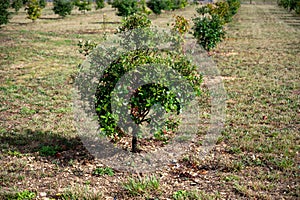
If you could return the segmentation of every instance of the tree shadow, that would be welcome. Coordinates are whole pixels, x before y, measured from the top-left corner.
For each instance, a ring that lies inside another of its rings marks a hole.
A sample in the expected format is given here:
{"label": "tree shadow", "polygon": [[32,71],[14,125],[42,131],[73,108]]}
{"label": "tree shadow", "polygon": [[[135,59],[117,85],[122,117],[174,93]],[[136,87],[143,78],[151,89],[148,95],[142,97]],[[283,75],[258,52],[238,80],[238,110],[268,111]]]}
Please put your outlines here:
{"label": "tree shadow", "polygon": [[95,159],[87,150],[82,143],[80,137],[67,137],[62,134],[55,134],[51,132],[45,132],[38,130],[34,130],[28,129],[21,132],[13,132],[15,131],[0,133],[0,146],[3,151],[10,152],[19,152],[22,154],[31,154],[37,157],[43,157],[47,160],[51,161],[54,160],[59,160],[59,163],[68,163],[72,160],[90,160]]}

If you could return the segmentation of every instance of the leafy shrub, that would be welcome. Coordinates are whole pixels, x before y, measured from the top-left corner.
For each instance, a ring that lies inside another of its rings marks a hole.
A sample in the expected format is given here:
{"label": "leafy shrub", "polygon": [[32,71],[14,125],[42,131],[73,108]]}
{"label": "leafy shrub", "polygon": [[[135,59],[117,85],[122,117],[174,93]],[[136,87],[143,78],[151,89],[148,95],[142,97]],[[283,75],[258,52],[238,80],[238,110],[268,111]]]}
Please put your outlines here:
{"label": "leafy shrub", "polygon": [[89,55],[90,53],[97,45],[96,43],[90,40],[85,41],[81,40],[79,40],[78,44],[77,44],[79,48],[79,53],[83,54],[85,56]]}
{"label": "leafy shrub", "polygon": [[173,8],[173,10],[177,9],[181,9],[187,6],[188,2],[187,0],[172,0],[173,2],[172,10]]}
{"label": "leafy shrub", "polygon": [[9,18],[10,12],[9,14],[8,9],[10,5],[10,0],[1,0],[0,3],[0,25],[5,24],[7,24],[9,20]]}
{"label": "leafy shrub", "polygon": [[47,4],[46,0],[39,0],[39,4],[41,8],[45,8]]}
{"label": "leafy shrub", "polygon": [[240,7],[241,1],[239,0],[227,0],[227,2],[229,6],[229,14],[230,12],[229,16],[231,16],[231,17],[235,15]]}
{"label": "leafy shrub", "polygon": [[151,26],[151,20],[145,14],[141,13],[136,13],[132,15],[124,18],[122,21],[122,25],[118,28],[120,33],[121,32],[122,32],[131,30],[139,28],[146,28]]}
{"label": "leafy shrub", "polygon": [[138,12],[138,4],[136,0],[114,0],[111,7],[119,9],[118,10],[117,15],[120,16],[128,16],[133,14],[137,12]]}
{"label": "leafy shrub", "polygon": [[150,0],[147,2],[147,6],[156,14],[161,14],[161,11],[164,10],[171,10],[173,6],[172,1],[170,0]]}
{"label": "leafy shrub", "polygon": [[225,36],[225,32],[223,28],[224,21],[217,15],[213,15],[209,17],[202,17],[204,16],[198,17],[193,19],[194,23],[193,32],[194,37],[198,40],[198,42],[204,49],[209,51],[210,50],[216,46],[218,42],[221,42]]}
{"label": "leafy shrub", "polygon": [[78,10],[84,13],[87,11],[90,11],[91,9],[92,2],[89,0],[75,0],[74,3],[74,5],[78,7]]}
{"label": "leafy shrub", "polygon": [[139,7],[139,12],[143,13],[148,15],[152,13],[152,12],[147,6],[146,0],[140,0],[138,5]]}
{"label": "leafy shrub", "polygon": [[73,2],[70,0],[54,0],[53,3],[53,9],[54,13],[60,15],[58,16],[64,17],[68,15],[70,15],[74,5],[73,6]]}
{"label": "leafy shrub", "polygon": [[[111,110],[111,94],[120,78],[126,73],[132,70],[137,66],[142,66],[146,64],[162,65],[167,66],[182,74],[191,84],[195,86],[196,91],[200,90],[201,77],[196,70],[196,66],[193,66],[189,60],[180,52],[176,53],[173,52],[163,53],[154,49],[149,49],[138,49],[134,51],[123,54],[114,60],[103,73],[103,75],[100,79],[96,94],[96,100],[95,105],[97,114],[99,118],[99,123],[106,136],[110,137],[112,140],[116,140],[126,134],[116,125],[116,119]],[[136,124],[141,124],[144,122],[149,122],[147,116],[152,106],[158,103],[169,113],[178,113],[181,109],[179,104],[180,100],[171,92],[167,88],[162,85],[154,84],[148,84],[137,88],[130,100],[131,117]],[[119,28],[119,32],[124,32],[136,29],[142,29],[145,30],[136,34],[130,31],[129,38],[126,38],[129,42],[133,40],[137,41],[137,38],[143,38],[152,33],[150,28],[151,22],[145,14],[135,14],[125,18]],[[167,123],[165,128],[175,130],[178,123],[175,119],[174,123]],[[137,136],[133,134],[132,147],[132,151],[136,152],[136,146]],[[163,138],[162,133],[156,135],[160,138]],[[154,66],[153,70],[156,70]]]}
{"label": "leafy shrub", "polygon": [[42,8],[41,8],[38,0],[29,0],[25,9],[27,12],[28,18],[32,20],[33,21],[34,21],[40,17],[41,16]]}
{"label": "leafy shrub", "polygon": [[21,9],[23,5],[23,1],[21,0],[13,0],[11,5],[12,7],[13,8],[14,8],[17,13],[20,9],[20,7]]}
{"label": "leafy shrub", "polygon": [[96,7],[97,11],[99,9],[101,9],[105,7],[104,0],[96,0]]}
{"label": "leafy shrub", "polygon": [[295,10],[296,13],[299,14],[300,14],[300,0],[279,0],[278,3],[278,5],[290,11]]}

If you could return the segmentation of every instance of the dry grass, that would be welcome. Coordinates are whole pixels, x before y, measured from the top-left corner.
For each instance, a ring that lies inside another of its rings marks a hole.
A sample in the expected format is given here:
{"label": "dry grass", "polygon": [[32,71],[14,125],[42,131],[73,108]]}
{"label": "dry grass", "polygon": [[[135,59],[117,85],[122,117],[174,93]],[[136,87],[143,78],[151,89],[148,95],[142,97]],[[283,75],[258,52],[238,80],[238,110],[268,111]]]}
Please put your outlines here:
{"label": "dry grass", "polygon": [[[160,192],[151,197],[161,199],[172,198],[174,192],[181,190],[198,190],[206,194],[207,198],[238,199],[273,199],[277,198],[292,199],[299,198],[299,186],[297,182],[299,178],[299,131],[300,57],[299,18],[273,5],[242,5],[238,14],[228,26],[228,37],[212,54],[219,68],[228,94],[226,128],[210,157],[201,162],[191,156],[184,157],[182,162],[177,163],[179,167],[173,166],[158,170],[154,175],[160,180]],[[0,155],[0,198],[7,198],[6,194],[27,190],[34,191],[40,199],[42,192],[46,192],[48,197],[61,198],[63,193],[76,196],[85,195],[86,190],[79,195],[74,187],[87,188],[96,195],[121,199],[130,199],[120,183],[125,183],[129,174],[117,171],[113,177],[103,176],[93,176],[93,171],[98,167],[103,167],[101,162],[92,158],[76,137],[76,132],[73,125],[72,102],[71,93],[73,78],[77,70],[77,66],[84,59],[78,52],[76,45],[79,39],[89,39],[99,42],[103,40],[104,29],[111,31],[118,26],[120,18],[115,15],[113,9],[107,8],[101,11],[93,11],[84,15],[75,10],[72,15],[62,19],[52,13],[49,5],[44,12],[43,18],[33,23],[25,17],[25,12],[21,11],[11,19],[11,22],[0,30],[0,112],[0,138],[2,151]],[[195,9],[191,7],[181,11],[164,13],[160,16],[151,16],[154,25],[165,27],[172,22],[172,14],[182,14],[189,18],[195,14]],[[57,145],[62,149],[54,156],[42,157],[37,154],[44,145],[51,146]],[[105,28],[102,22],[104,12],[108,16]]]}

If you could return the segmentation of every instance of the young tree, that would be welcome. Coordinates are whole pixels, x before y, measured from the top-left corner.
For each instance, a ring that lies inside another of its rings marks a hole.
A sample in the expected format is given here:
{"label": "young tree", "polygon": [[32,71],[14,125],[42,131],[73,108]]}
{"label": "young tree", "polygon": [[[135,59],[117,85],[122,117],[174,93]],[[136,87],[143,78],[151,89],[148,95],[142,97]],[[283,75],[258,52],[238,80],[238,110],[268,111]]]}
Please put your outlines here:
{"label": "young tree", "polygon": [[101,9],[105,7],[104,0],[96,0],[96,7],[97,11],[99,9]]}
{"label": "young tree", "polygon": [[32,20],[33,21],[34,21],[40,17],[41,16],[42,8],[41,8],[38,0],[29,0],[25,9],[27,12],[28,18]]}
{"label": "young tree", "polygon": [[10,5],[10,0],[1,0],[0,3],[0,25],[5,24],[7,24],[9,20],[9,18],[10,12],[9,14],[8,9]]}
{"label": "young tree", "polygon": [[75,6],[77,6],[79,11],[82,11],[84,14],[86,11],[90,11],[91,9],[91,1],[89,0],[75,0]]}
{"label": "young tree", "polygon": [[171,10],[173,6],[173,4],[171,0],[150,0],[147,2],[147,6],[156,14],[161,14],[161,11],[164,10]]}
{"label": "young tree", "polygon": [[133,14],[137,12],[138,12],[138,4],[136,0],[114,0],[111,7],[119,9],[117,15],[120,16],[128,16]]}
{"label": "young tree", "polygon": [[46,0],[39,0],[39,4],[41,8],[45,8],[47,4]]}
{"label": "young tree", "polygon": [[11,6],[11,7],[15,9],[16,12],[18,12],[23,5],[23,0],[13,0]]}
{"label": "young tree", "polygon": [[[125,122],[126,127],[121,127],[116,123],[116,119],[112,111],[112,99],[111,95],[121,77],[138,66],[153,64],[152,70],[158,73],[161,72],[157,65],[168,66],[177,71],[189,81],[190,85],[193,85],[193,89],[199,94],[202,79],[195,66],[180,52],[163,52],[150,47],[145,47],[143,42],[145,38],[149,38],[149,44],[158,42],[165,37],[169,37],[171,35],[157,35],[151,28],[151,22],[145,14],[133,14],[123,19],[122,24],[119,28],[119,32],[123,32],[125,37],[123,39],[124,47],[131,46],[133,41],[135,41],[134,46],[135,50],[122,54],[113,61],[103,73],[103,76],[100,78],[96,93],[96,100],[95,105],[97,114],[99,118],[99,123],[106,136],[110,137],[114,142],[127,134],[130,128],[132,128],[132,137],[131,148],[134,153],[139,152],[137,147],[138,139],[141,133],[135,127],[132,123]],[[138,77],[133,76],[132,82],[128,84],[123,84],[120,86],[122,91],[132,90],[133,94],[130,98],[128,106],[119,113],[128,113],[130,110],[130,116],[135,124],[140,125],[152,123],[154,126],[158,125],[153,137],[158,140],[164,141],[168,140],[168,136],[166,135],[169,131],[174,132],[180,123],[171,117],[162,128],[155,120],[155,116],[159,117],[161,112],[150,112],[152,107],[158,104],[162,106],[167,113],[178,115],[182,109],[180,105],[184,97],[180,95],[178,97],[164,85],[155,83],[146,84],[137,88],[131,88],[131,84],[138,80]],[[175,28],[174,31],[181,30],[183,35],[186,32],[179,24],[180,28]],[[122,100],[116,104],[123,104]]]}
{"label": "young tree", "polygon": [[54,7],[53,5],[53,10],[55,14],[57,14],[62,17],[65,17],[66,15],[70,15],[74,5],[72,4],[74,3],[70,0],[54,0],[53,3]]}

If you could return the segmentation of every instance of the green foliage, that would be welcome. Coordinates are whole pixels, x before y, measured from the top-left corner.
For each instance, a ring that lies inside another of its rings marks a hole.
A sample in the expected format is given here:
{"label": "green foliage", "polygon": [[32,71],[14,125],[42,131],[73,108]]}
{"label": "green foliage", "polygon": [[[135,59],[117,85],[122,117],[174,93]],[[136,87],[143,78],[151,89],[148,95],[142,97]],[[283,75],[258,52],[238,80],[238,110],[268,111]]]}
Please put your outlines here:
{"label": "green foliage", "polygon": [[96,8],[97,10],[100,9],[104,8],[105,6],[104,0],[96,0]]}
{"label": "green foliage", "polygon": [[[116,116],[113,115],[111,109],[111,94],[120,78],[125,74],[133,69],[137,66],[141,66],[149,64],[153,64],[153,71],[158,70],[155,66],[160,65],[167,66],[182,74],[194,87],[196,95],[200,90],[201,76],[197,73],[196,68],[181,52],[174,53],[169,52],[164,54],[160,51],[153,49],[138,49],[140,50],[133,51],[123,54],[114,61],[111,64],[103,73],[104,75],[100,79],[96,94],[96,111],[99,118],[99,123],[102,131],[113,140],[116,140],[124,135],[124,132],[117,127],[116,120]],[[147,117],[152,106],[159,104],[169,113],[179,113],[181,108],[179,104],[182,100],[177,98],[174,93],[162,85],[154,84],[148,84],[136,89],[130,100],[131,117],[136,124],[140,125],[145,122],[149,123],[151,119]],[[151,34],[151,30],[149,29],[151,22],[145,14],[135,14],[124,19],[119,29],[120,32],[132,30],[137,28],[141,29],[144,28],[144,32],[134,35],[134,32],[129,35],[133,37],[128,38],[129,42],[140,37],[143,38],[147,34]],[[178,123],[176,120],[173,122],[166,123],[165,131],[173,131],[178,127]],[[164,131],[156,134],[159,138],[163,138]]]}
{"label": "green foliage", "polygon": [[25,9],[27,12],[28,18],[32,20],[33,21],[34,21],[40,17],[41,16],[42,8],[41,8],[38,0],[29,0]]}
{"label": "green foliage", "polygon": [[84,13],[87,11],[91,11],[92,2],[89,0],[75,0],[74,2],[75,6],[77,6],[79,11],[83,12]]}
{"label": "green foliage", "polygon": [[147,7],[147,5],[146,0],[140,0],[138,5],[139,7],[139,12],[149,15],[153,12]]}
{"label": "green foliage", "polygon": [[23,4],[23,0],[13,0],[11,6],[11,7],[15,9],[16,13],[17,12],[21,9],[19,8],[22,8]]}
{"label": "green foliage", "polygon": [[113,169],[109,168],[110,167],[107,167],[103,168],[97,168],[93,171],[93,175],[99,176],[106,175],[110,176],[114,176],[114,172]]}
{"label": "green foliage", "polygon": [[175,192],[174,191],[172,198],[175,200],[193,200],[197,199],[204,200],[210,200],[219,199],[219,194],[207,194],[201,191],[195,190],[191,191],[183,190],[179,190]]}
{"label": "green foliage", "polygon": [[215,47],[218,43],[222,41],[225,36],[225,33],[223,27],[224,24],[231,21],[232,17],[236,14],[237,11],[240,6],[240,0],[228,0],[226,1],[220,1],[214,4],[208,4],[204,6],[200,7],[196,9],[197,13],[201,16],[193,19],[194,23],[193,32],[194,30],[193,36],[197,39],[199,44],[203,46],[208,51]]}
{"label": "green foliage", "polygon": [[41,146],[39,150],[40,157],[41,156],[54,156],[59,150],[60,152],[60,148],[57,146],[52,146],[44,145],[46,146]]}
{"label": "green foliage", "polygon": [[150,193],[151,192],[158,190],[160,185],[159,181],[156,177],[152,176],[151,177],[141,178],[129,178],[127,182],[123,184],[124,189],[132,196],[137,196],[146,195]]}
{"label": "green foliage", "polygon": [[124,18],[120,27],[118,28],[119,32],[122,32],[131,30],[141,28],[146,28],[151,26],[151,21],[147,16],[146,14],[140,13],[136,13],[134,14]]}
{"label": "green foliage", "polygon": [[10,0],[1,0],[0,3],[0,27],[3,24],[7,24],[9,20],[9,16],[10,14],[8,10],[8,9],[10,6]]}
{"label": "green foliage", "polygon": [[241,1],[239,0],[227,0],[227,2],[229,6],[229,13],[231,14],[229,14],[231,17],[235,15],[240,7],[241,3]]}
{"label": "green foliage", "polygon": [[17,193],[15,198],[13,199],[20,200],[27,200],[34,199],[36,196],[37,195],[33,192],[27,191],[29,190],[25,190],[21,192],[19,192]]}
{"label": "green foliage", "polygon": [[278,0],[278,4],[279,6],[284,8],[290,11],[294,11],[293,10],[298,14],[300,14],[300,0]]}
{"label": "green foliage", "polygon": [[149,0],[147,3],[148,7],[156,14],[161,14],[161,11],[164,10],[172,10],[179,9],[183,8],[187,6],[188,2],[187,0]]}
{"label": "green foliage", "polygon": [[225,36],[225,32],[223,28],[224,21],[217,15],[213,15],[209,17],[198,17],[193,19],[194,23],[193,32],[194,37],[198,40],[198,42],[204,49],[209,51],[217,45],[217,43],[221,42]]}
{"label": "green foliage", "polygon": [[111,7],[119,9],[118,10],[117,15],[119,16],[123,16],[125,17],[133,14],[137,12],[138,12],[139,8],[138,9],[138,4],[136,0],[114,0]]}
{"label": "green foliage", "polygon": [[60,15],[58,16],[65,17],[66,15],[70,15],[74,5],[73,6],[73,2],[70,0],[54,0],[53,3],[53,9],[54,13]]}
{"label": "green foliage", "polygon": [[187,6],[188,5],[188,1],[186,0],[172,0],[173,4],[172,8],[173,10],[177,9],[181,9]]}
{"label": "green foliage", "polygon": [[164,10],[171,10],[173,6],[172,1],[170,0],[150,0],[147,2],[147,6],[156,14],[161,14],[161,11]]}
{"label": "green foliage", "polygon": [[79,48],[79,53],[83,54],[85,56],[89,55],[90,53],[97,45],[96,43],[90,40],[85,41],[81,40],[80,39],[77,45]]}
{"label": "green foliage", "polygon": [[41,8],[45,8],[47,4],[47,1],[45,0],[39,0],[39,4]]}

